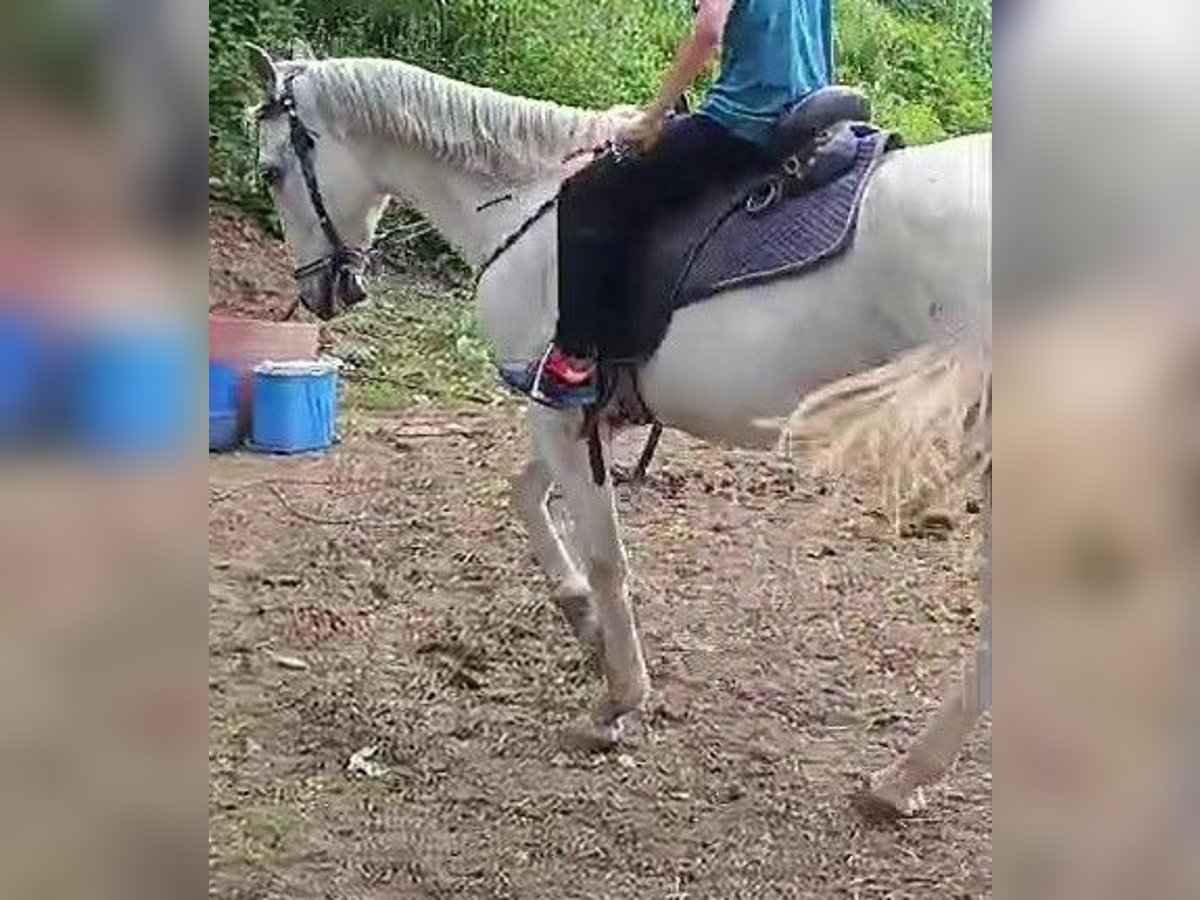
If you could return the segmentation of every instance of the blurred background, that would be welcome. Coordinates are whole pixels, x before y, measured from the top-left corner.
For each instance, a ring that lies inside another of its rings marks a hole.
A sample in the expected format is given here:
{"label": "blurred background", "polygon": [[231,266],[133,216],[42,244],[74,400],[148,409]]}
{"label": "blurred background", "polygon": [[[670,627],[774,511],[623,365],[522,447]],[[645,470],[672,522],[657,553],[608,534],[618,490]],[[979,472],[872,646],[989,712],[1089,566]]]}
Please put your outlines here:
{"label": "blurred background", "polygon": [[1187,1],[1144,4],[1050,0],[998,5],[994,230],[995,451],[993,732],[994,876],[998,895],[1020,897],[1184,897],[1200,891],[1200,806],[1196,804],[1200,770],[1196,581],[1200,403],[1199,369],[1200,105],[1195,101],[1200,84],[1200,5]]}
{"label": "blurred background", "polygon": [[200,449],[206,277],[203,4],[171,0],[51,0],[0,5],[0,799],[0,897],[198,897],[204,888],[205,605],[204,461]]}

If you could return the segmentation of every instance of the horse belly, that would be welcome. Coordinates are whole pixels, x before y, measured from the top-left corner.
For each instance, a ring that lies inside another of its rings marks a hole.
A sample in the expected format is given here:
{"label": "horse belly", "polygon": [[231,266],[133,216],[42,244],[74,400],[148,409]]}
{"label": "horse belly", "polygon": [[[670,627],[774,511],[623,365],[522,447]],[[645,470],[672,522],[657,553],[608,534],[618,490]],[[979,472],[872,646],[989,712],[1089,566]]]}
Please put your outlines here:
{"label": "horse belly", "polygon": [[677,312],[661,348],[643,371],[642,386],[646,401],[664,423],[710,440],[750,447],[770,446],[778,439],[778,432],[765,432],[754,422],[790,413],[804,394],[826,383],[881,362],[897,351],[887,329],[874,320],[861,292],[851,288],[852,274],[840,261],[804,278],[733,291]]}

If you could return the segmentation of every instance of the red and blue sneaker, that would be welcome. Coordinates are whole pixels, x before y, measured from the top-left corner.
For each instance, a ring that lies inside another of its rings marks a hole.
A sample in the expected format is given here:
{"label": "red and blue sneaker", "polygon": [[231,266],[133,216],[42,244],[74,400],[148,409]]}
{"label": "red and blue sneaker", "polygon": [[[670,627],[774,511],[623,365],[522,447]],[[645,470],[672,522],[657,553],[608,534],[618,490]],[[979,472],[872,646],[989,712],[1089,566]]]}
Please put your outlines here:
{"label": "red and blue sneaker", "polygon": [[594,366],[573,359],[551,344],[542,356],[527,363],[500,366],[500,373],[503,380],[510,388],[527,396],[536,401],[555,408],[580,408],[596,402],[597,392]]}

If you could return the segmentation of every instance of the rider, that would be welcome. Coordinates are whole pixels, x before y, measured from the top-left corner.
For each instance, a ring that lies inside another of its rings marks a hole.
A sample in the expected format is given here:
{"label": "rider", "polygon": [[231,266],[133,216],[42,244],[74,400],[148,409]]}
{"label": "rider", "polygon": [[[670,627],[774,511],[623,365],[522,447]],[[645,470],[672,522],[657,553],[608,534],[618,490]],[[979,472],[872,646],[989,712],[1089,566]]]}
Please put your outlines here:
{"label": "rider", "polygon": [[[679,47],[654,101],[618,136],[617,144],[638,151],[617,164],[591,166],[568,181],[559,200],[558,323],[554,342],[533,368],[533,392],[560,406],[579,406],[595,400],[594,356],[598,317],[611,297],[621,297],[628,256],[644,237],[653,217],[684,205],[715,180],[732,179],[770,161],[766,151],[777,118],[807,94],[830,84],[833,76],[832,0],[697,0],[694,27]],[[669,113],[720,51],[720,72],[697,114],[664,124]]]}

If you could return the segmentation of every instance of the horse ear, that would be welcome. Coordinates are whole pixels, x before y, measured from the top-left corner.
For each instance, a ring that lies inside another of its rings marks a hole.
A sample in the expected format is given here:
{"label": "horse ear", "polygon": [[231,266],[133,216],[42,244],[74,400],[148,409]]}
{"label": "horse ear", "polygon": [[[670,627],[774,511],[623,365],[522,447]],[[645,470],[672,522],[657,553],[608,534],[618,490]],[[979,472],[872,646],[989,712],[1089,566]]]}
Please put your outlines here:
{"label": "horse ear", "polygon": [[301,38],[297,37],[293,39],[291,47],[292,53],[293,60],[316,60],[316,55],[309,43]]}
{"label": "horse ear", "polygon": [[269,55],[263,48],[248,42],[246,46],[251,67],[257,77],[264,92],[267,97],[272,97],[276,94],[278,86],[278,73],[274,63]]}

